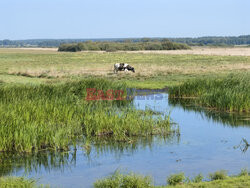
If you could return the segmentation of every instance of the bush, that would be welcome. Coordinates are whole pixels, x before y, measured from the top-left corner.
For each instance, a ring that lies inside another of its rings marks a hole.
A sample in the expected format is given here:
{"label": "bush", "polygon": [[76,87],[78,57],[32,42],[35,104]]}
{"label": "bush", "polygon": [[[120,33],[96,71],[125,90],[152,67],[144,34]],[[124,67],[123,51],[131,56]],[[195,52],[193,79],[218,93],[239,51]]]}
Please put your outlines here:
{"label": "bush", "polygon": [[242,169],[241,170],[241,171],[239,175],[240,176],[248,176],[249,174],[246,168]]}
{"label": "bush", "polygon": [[203,178],[204,178],[202,174],[198,174],[198,175],[194,177],[192,181],[195,183],[197,183],[202,182]]}
{"label": "bush", "polygon": [[223,170],[219,171],[217,171],[213,173],[209,174],[209,179],[210,177],[211,181],[218,180],[222,180],[227,178],[227,172]]}
{"label": "bush", "polygon": [[78,44],[74,43],[70,44],[63,44],[59,46],[58,51],[62,51],[73,52],[81,51],[81,50]]}
{"label": "bush", "polygon": [[180,174],[176,174],[170,175],[167,179],[167,183],[170,185],[176,185],[184,182],[185,178],[185,177],[184,173],[178,173]]}
{"label": "bush", "polygon": [[68,51],[73,52],[86,50],[95,51],[100,51],[98,50],[111,52],[120,50],[123,51],[129,51],[150,50],[169,50],[186,49],[190,49],[190,47],[185,44],[174,43],[168,40],[163,40],[163,41],[133,42],[96,42],[88,41],[79,43],[65,44],[61,44],[58,49],[58,51]]}

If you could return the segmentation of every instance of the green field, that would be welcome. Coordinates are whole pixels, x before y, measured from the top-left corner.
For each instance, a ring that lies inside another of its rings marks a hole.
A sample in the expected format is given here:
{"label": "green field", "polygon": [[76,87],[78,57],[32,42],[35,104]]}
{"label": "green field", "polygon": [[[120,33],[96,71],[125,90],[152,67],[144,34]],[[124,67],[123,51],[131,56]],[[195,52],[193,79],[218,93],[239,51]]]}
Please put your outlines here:
{"label": "green field", "polygon": [[[183,82],[194,78],[215,77],[221,77],[230,73],[239,73],[249,71],[250,61],[250,57],[242,56],[220,56],[198,55],[178,55],[130,53],[123,52],[111,53],[87,52],[69,53],[44,50],[32,50],[10,49],[0,49],[0,81],[8,83],[35,83],[60,82],[70,80],[80,79],[91,76],[106,78],[119,82],[123,81],[127,83],[129,87],[146,88],[163,88],[169,86],[177,85]],[[121,72],[117,75],[113,73],[113,63],[122,62],[127,63],[135,67],[136,73],[127,73]]]}

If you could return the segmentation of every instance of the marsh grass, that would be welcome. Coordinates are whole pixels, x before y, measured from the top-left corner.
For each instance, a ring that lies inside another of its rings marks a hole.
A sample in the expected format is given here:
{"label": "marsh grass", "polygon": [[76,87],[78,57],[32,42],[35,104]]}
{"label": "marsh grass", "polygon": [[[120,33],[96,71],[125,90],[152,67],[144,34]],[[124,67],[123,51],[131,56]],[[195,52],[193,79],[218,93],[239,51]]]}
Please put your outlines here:
{"label": "marsh grass", "polygon": [[22,177],[0,177],[0,187],[8,188],[15,187],[20,187],[31,188],[36,187],[36,181],[32,179],[26,179]]}
{"label": "marsh grass", "polygon": [[[137,175],[133,173],[127,174],[121,174],[118,170],[112,175],[106,178],[98,180],[94,183],[94,187],[98,188],[101,187],[134,187],[132,188],[142,187],[139,185],[143,185],[145,187],[157,187],[161,188],[165,187],[182,188],[191,188],[206,187],[210,188],[219,187],[225,188],[232,187],[249,187],[250,183],[250,176],[245,172],[235,176],[227,176],[225,171],[221,170],[214,173],[210,174],[210,181],[202,181],[204,177],[200,174],[195,177],[191,180],[187,177],[184,176],[184,173],[173,174],[167,178],[167,185],[157,186],[153,186],[153,179],[147,176]],[[123,182],[129,182],[128,184],[124,184]],[[140,182],[140,184],[137,183]]]}
{"label": "marsh grass", "polygon": [[65,150],[69,149],[69,145],[76,145],[76,141],[84,137],[90,138],[93,137],[111,137],[116,141],[127,141],[134,136],[144,136],[158,134],[168,134],[171,132],[169,116],[154,116],[149,112],[141,113],[129,104],[130,102],[125,100],[119,101],[86,101],[86,88],[97,88],[105,91],[109,89],[120,90],[126,90],[126,86],[121,83],[115,83],[102,79],[87,79],[82,81],[68,82],[61,84],[22,85],[12,85],[4,84],[0,86],[0,135],[1,139],[0,146],[0,151],[17,151],[24,152],[37,151],[47,149]]}
{"label": "marsh grass", "polygon": [[144,176],[132,173],[124,175],[125,174],[122,174],[118,171],[115,172],[110,176],[106,178],[99,180],[98,180],[94,183],[94,187],[97,188],[123,188],[121,187],[128,188],[148,188],[153,187],[152,181],[151,177],[147,176]]}
{"label": "marsh grass", "polygon": [[199,105],[205,106],[209,108],[215,108],[219,110],[225,111],[250,112],[250,73],[245,73],[240,75],[238,74],[231,74],[226,77],[222,78],[198,79],[188,81],[181,85],[170,88],[170,98],[193,98],[195,102]]}
{"label": "marsh grass", "polygon": [[217,172],[211,173],[210,172],[209,177],[211,181],[218,180],[222,180],[227,178],[228,177],[227,172],[228,171],[222,170],[218,171],[215,171]]}
{"label": "marsh grass", "polygon": [[167,181],[168,185],[175,185],[179,184],[184,183],[185,177],[184,173],[180,173],[178,174],[173,174],[168,177],[167,176]]}

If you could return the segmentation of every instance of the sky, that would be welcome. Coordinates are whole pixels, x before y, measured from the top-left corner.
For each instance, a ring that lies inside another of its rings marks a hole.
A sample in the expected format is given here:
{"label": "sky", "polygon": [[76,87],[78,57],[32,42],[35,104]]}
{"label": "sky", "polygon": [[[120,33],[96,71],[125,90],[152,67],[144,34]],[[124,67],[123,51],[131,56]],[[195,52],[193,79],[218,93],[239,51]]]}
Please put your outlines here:
{"label": "sky", "polygon": [[250,0],[0,0],[0,40],[7,39],[13,40],[22,39],[52,39],[69,38],[67,39],[80,38],[84,39],[93,38],[121,38],[144,37],[189,37],[212,36],[234,36],[250,34]]}

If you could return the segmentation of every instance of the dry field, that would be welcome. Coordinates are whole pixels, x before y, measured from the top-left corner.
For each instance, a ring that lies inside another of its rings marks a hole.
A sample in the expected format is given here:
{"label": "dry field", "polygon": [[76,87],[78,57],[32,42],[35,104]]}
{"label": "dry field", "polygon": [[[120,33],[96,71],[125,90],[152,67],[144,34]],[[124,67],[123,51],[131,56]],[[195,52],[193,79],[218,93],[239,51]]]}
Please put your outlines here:
{"label": "dry field", "polygon": [[226,48],[227,47],[223,48],[217,47],[218,48],[202,47],[194,47],[190,50],[177,50],[159,51],[133,51],[128,53],[142,53],[147,54],[147,53],[166,54],[174,54],[176,55],[181,54],[185,55],[183,54],[203,55],[210,55],[229,56],[250,56],[250,48],[246,47],[242,47]]}
{"label": "dry field", "polygon": [[[147,83],[152,87],[164,87],[162,86],[177,84],[187,79],[206,76],[219,76],[232,73],[250,72],[250,48],[239,48],[193,48],[193,50],[163,51],[117,52],[113,53],[103,52],[78,52],[74,53],[68,52],[57,52],[55,48],[18,48],[8,49],[0,48],[0,81],[10,83],[39,83],[49,81],[57,81],[82,78],[88,76],[106,77],[115,80],[124,80],[130,82],[133,86],[148,87]],[[118,62],[125,62],[135,67],[136,73],[130,73],[120,72],[117,74],[113,74],[113,65]]]}
{"label": "dry field", "polygon": [[[183,55],[187,54],[200,55],[210,55],[229,56],[250,56],[250,47],[213,47],[215,48],[209,47],[192,47],[192,49],[190,50],[173,50],[147,51],[126,51],[126,53],[132,53],[155,54],[166,54],[179,55],[183,54]],[[53,52],[57,51],[57,48],[9,48],[4,50],[8,51],[9,50],[13,52],[20,52],[20,50],[35,51],[48,51],[46,52],[53,51]],[[107,52],[99,51],[95,53],[109,53]],[[83,53],[88,53],[86,52],[80,52]],[[115,53],[119,53],[121,52],[117,52]],[[3,50],[5,49],[0,49]]]}

